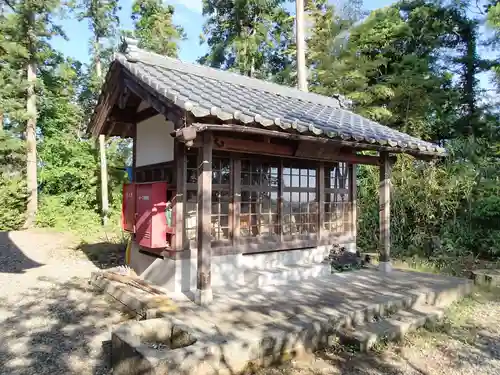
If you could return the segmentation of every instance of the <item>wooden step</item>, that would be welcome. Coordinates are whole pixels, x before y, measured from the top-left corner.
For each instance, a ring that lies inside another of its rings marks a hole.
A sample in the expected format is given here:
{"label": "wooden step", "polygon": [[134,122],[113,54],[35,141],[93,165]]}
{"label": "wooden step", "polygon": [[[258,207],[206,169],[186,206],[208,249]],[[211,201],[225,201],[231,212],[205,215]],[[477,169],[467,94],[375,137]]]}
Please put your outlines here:
{"label": "wooden step", "polygon": [[342,343],[356,346],[361,351],[369,351],[377,342],[386,341],[393,341],[403,338],[407,333],[423,326],[427,323],[437,321],[443,318],[444,314],[444,309],[440,307],[424,304],[418,304],[410,308],[398,311],[387,317],[377,319],[355,327],[342,329],[338,331],[338,333]]}

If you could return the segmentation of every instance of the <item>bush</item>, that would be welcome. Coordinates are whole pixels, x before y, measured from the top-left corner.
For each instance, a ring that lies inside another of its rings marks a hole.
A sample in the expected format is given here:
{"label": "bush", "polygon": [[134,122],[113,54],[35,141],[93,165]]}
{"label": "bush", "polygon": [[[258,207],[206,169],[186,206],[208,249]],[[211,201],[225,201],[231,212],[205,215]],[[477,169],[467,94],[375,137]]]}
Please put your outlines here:
{"label": "bush", "polygon": [[0,230],[15,230],[20,228],[25,220],[25,216],[27,192],[24,173],[25,167],[24,143],[11,134],[0,129],[0,226]]}
{"label": "bush", "polygon": [[26,218],[25,213],[27,192],[24,176],[11,177],[10,179],[3,175],[0,175],[0,231],[16,230],[21,228]]}
{"label": "bush", "polygon": [[[467,155],[473,147],[466,147],[462,144],[452,144],[449,148],[451,155],[445,162],[429,163],[417,161],[407,156],[399,156],[393,171],[392,181],[391,224],[392,254],[397,257],[419,256],[423,257],[450,256],[455,257],[472,255],[490,259],[500,256],[500,187],[497,182],[500,176],[500,164],[496,159],[485,154],[481,157]],[[378,168],[362,166],[359,172],[358,204],[359,208],[359,246],[364,250],[376,250],[378,246],[379,223],[378,182]]]}

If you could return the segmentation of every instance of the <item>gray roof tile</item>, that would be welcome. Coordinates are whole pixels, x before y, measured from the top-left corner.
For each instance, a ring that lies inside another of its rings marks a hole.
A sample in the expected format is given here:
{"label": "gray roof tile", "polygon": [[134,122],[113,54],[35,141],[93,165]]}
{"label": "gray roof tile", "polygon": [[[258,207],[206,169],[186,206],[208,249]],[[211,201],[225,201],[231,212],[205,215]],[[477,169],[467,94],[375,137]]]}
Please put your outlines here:
{"label": "gray roof tile", "polygon": [[292,128],[301,133],[379,145],[389,145],[407,151],[443,154],[447,152],[443,148],[367,119],[348,110],[343,103],[342,98],[334,98],[300,91],[294,88],[287,87],[195,64],[185,63],[175,59],[140,50],[130,44],[125,52],[116,54],[116,60],[133,75],[179,107],[192,113],[195,117],[216,116],[222,120],[234,119],[246,124],[255,123],[264,127],[275,126],[284,130]]}

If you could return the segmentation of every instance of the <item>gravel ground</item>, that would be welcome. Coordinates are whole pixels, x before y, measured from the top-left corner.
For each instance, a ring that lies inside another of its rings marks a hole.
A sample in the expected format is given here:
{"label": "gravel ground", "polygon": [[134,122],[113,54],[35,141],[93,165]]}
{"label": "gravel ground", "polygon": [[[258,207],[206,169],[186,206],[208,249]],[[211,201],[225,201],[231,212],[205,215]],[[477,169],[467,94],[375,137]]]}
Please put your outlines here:
{"label": "gravel ground", "polygon": [[[114,325],[130,318],[116,302],[92,290],[87,283],[90,272],[97,268],[83,252],[73,250],[75,241],[63,234],[36,231],[0,233],[0,374],[25,375],[94,374],[108,374],[106,342]],[[323,374],[362,375],[500,375],[500,297],[493,295],[478,294],[451,309],[447,323],[431,330],[423,330],[411,335],[402,343],[389,345],[369,354],[354,353],[341,348],[334,348],[316,353],[309,358],[278,368],[257,370],[257,375],[319,375]]]}
{"label": "gravel ground", "polygon": [[53,374],[104,374],[108,372],[102,342],[110,339],[110,330],[113,325],[128,318],[113,301],[91,289],[87,282],[90,274],[96,267],[82,252],[74,251],[74,240],[62,234],[37,231],[33,232],[0,232],[0,374]]}

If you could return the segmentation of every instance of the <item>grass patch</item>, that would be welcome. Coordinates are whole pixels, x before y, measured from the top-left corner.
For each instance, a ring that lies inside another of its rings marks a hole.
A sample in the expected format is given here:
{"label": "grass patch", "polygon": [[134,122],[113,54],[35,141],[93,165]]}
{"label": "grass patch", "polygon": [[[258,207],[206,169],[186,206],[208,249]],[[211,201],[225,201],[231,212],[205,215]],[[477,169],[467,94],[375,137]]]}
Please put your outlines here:
{"label": "grass patch", "polygon": [[439,347],[445,344],[451,339],[456,340],[468,345],[474,345],[478,338],[478,332],[485,329],[488,329],[490,324],[497,324],[484,315],[484,311],[490,311],[489,304],[500,303],[500,288],[489,288],[480,286],[476,286],[472,294],[453,304],[446,310],[445,318],[440,321],[426,324],[423,328],[409,334],[405,346],[414,346],[412,345]]}

